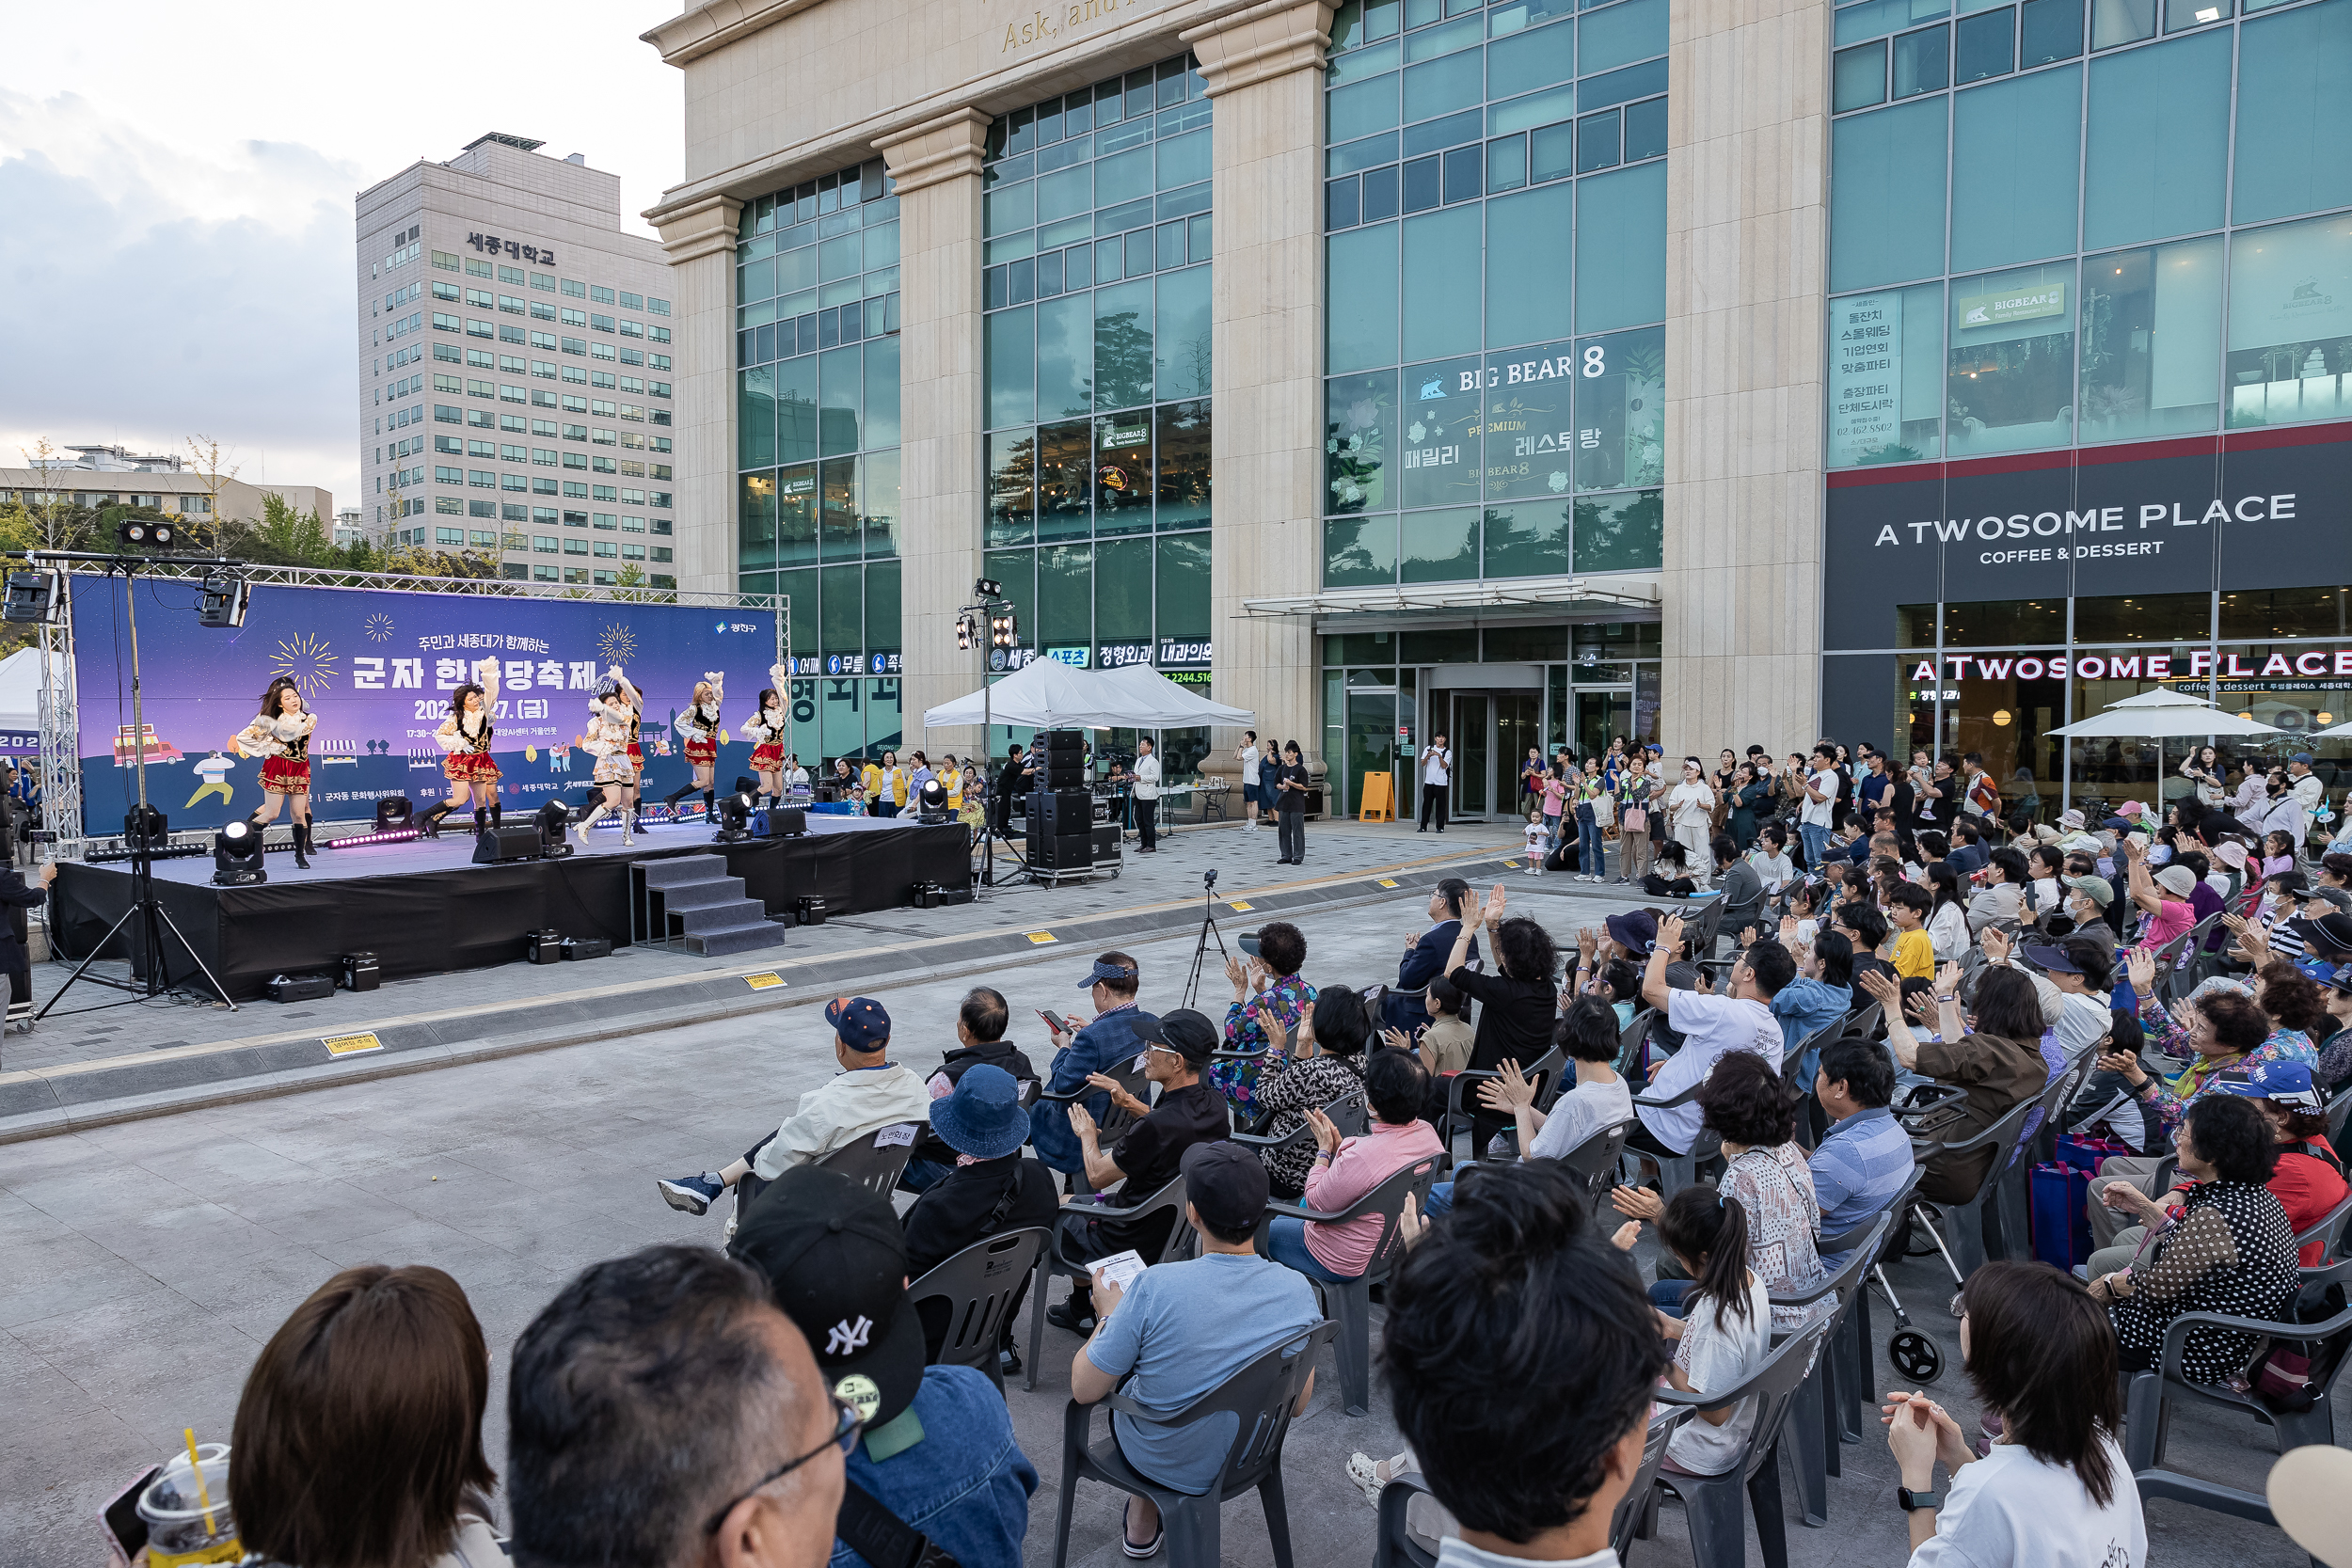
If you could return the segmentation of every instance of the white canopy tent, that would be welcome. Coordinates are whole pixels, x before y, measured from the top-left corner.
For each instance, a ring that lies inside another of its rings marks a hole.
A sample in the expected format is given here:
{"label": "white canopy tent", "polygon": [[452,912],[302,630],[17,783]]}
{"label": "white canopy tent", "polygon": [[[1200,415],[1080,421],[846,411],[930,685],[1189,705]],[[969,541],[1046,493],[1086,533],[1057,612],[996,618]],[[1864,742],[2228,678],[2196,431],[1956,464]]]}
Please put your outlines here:
{"label": "white canopy tent", "polygon": [[0,733],[29,734],[38,733],[41,665],[41,657],[39,647],[26,646],[0,660]]}
{"label": "white canopy tent", "polygon": [[1171,680],[1148,666],[1137,665],[1100,673],[1100,682],[1128,698],[1134,716],[1121,720],[1121,727],[1166,729],[1208,725],[1243,726],[1255,722],[1255,711],[1222,705]]}
{"label": "white canopy tent", "polygon": [[1251,711],[1220,705],[1193,693],[1145,666],[1109,672],[1082,670],[1049,659],[1037,659],[990,687],[924,711],[926,728],[988,723],[1032,728],[1128,728],[1152,731],[1208,725],[1247,725],[1255,720]]}

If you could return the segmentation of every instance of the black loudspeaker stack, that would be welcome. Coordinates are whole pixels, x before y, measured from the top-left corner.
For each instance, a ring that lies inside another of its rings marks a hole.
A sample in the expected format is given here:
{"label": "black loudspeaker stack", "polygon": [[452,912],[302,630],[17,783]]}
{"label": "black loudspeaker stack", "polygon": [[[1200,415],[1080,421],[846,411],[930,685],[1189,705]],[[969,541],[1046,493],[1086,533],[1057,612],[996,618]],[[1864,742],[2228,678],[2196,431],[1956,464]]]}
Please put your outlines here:
{"label": "black loudspeaker stack", "polygon": [[1085,733],[1077,730],[1051,730],[1042,735],[1045,751],[1043,786],[1048,791],[1083,790],[1086,784],[1084,761]]}
{"label": "black loudspeaker stack", "polygon": [[1064,835],[1048,835],[1033,832],[1027,840],[1029,864],[1042,868],[1060,870],[1084,869],[1093,863],[1090,835],[1085,829]]}
{"label": "black loudspeaker stack", "polygon": [[1066,836],[1084,832],[1092,825],[1095,803],[1090,794],[1080,788],[1038,793],[1031,796],[1028,807],[1028,820],[1031,832],[1039,836]]}
{"label": "black loudspeaker stack", "polygon": [[495,863],[541,859],[545,847],[542,832],[534,819],[519,825],[504,825],[485,829],[478,835],[471,859],[472,863]]}

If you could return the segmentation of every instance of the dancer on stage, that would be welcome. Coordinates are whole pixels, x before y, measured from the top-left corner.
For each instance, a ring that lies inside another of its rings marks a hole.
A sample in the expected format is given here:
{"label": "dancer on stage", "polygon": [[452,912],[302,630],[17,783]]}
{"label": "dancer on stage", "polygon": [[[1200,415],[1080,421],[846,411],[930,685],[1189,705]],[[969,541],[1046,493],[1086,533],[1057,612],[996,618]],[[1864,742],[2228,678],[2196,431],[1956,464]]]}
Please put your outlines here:
{"label": "dancer on stage", "polygon": [[787,667],[781,664],[771,667],[771,687],[759,691],[755,714],[741,724],[742,733],[755,743],[749,764],[757,778],[761,793],[760,806],[781,803],[789,784],[785,775],[787,764],[783,746],[789,727],[781,690],[788,686]]}
{"label": "dancer on stage", "polygon": [[706,808],[706,820],[710,819],[715,803],[714,775],[717,752],[723,734],[721,713],[724,680],[721,672],[707,672],[704,680],[695,685],[690,705],[675,722],[674,728],[684,737],[683,750],[690,766],[690,781],[666,796],[663,802],[675,821],[677,800],[691,791],[701,791]]}
{"label": "dancer on stage", "polygon": [[617,665],[611,668],[590,707],[591,719],[580,745],[596,759],[591,781],[602,790],[603,798],[574,829],[583,848],[588,846],[588,830],[608,811],[621,814],[625,847],[635,843],[632,806],[642,770],[643,755],[639,741],[643,703],[642,694],[631,685]]}
{"label": "dancer on stage", "polygon": [[307,852],[310,847],[310,771],[306,750],[318,721],[293,680],[282,676],[273,681],[262,697],[258,720],[230,738],[230,746],[243,756],[263,758],[261,784],[264,794],[263,804],[248,817],[258,834],[264,830],[284,804],[290,803],[295,864],[309,870]]}
{"label": "dancer on stage", "polygon": [[493,657],[474,661],[477,682],[460,685],[453,693],[449,714],[433,737],[446,754],[443,770],[453,790],[451,799],[428,810],[419,821],[422,836],[435,839],[446,816],[471,800],[475,833],[482,833],[486,811],[488,826],[498,827],[501,816],[500,786],[501,772],[491,756],[493,706],[499,699],[500,663]]}

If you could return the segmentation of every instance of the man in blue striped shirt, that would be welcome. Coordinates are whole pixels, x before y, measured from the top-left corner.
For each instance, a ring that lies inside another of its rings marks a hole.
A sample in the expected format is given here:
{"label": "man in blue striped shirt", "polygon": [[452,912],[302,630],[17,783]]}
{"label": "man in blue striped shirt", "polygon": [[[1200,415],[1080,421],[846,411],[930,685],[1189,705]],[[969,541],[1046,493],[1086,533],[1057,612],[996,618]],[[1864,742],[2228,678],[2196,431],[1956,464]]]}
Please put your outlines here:
{"label": "man in blue striped shirt", "polygon": [[[1858,1035],[1846,1035],[1822,1050],[1814,1090],[1833,1124],[1809,1161],[1817,1200],[1822,1208],[1821,1233],[1836,1233],[1867,1222],[1893,1201],[1912,1174],[1915,1159],[1910,1138],[1888,1109],[1895,1088],[1894,1069],[1883,1049]],[[1823,1271],[1833,1272],[1845,1263],[1850,1253],[1821,1254]]]}

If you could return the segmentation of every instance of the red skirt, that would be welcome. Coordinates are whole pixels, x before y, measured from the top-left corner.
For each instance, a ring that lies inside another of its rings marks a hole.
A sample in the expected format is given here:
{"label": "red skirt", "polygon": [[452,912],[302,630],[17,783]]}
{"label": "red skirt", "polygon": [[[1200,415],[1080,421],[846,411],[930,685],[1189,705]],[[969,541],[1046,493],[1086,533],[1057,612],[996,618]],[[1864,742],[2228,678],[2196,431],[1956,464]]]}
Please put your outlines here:
{"label": "red skirt", "polygon": [[684,740],[683,749],[686,759],[692,765],[699,767],[712,765],[716,760],[717,747],[713,738],[689,737]]}
{"label": "red skirt", "polygon": [[307,760],[297,760],[282,756],[271,756],[264,759],[261,778],[262,787],[267,792],[292,795],[308,793],[310,785],[310,769]]}
{"label": "red skirt", "polygon": [[453,784],[494,783],[501,777],[501,772],[489,753],[461,751],[450,754],[445,760],[443,767],[445,777]]}
{"label": "red skirt", "polygon": [[786,751],[781,743],[770,742],[756,746],[751,755],[750,764],[755,772],[778,770],[781,767]]}
{"label": "red skirt", "polygon": [[626,747],[629,767],[641,775],[644,768],[644,754],[641,745],[633,740]]}

